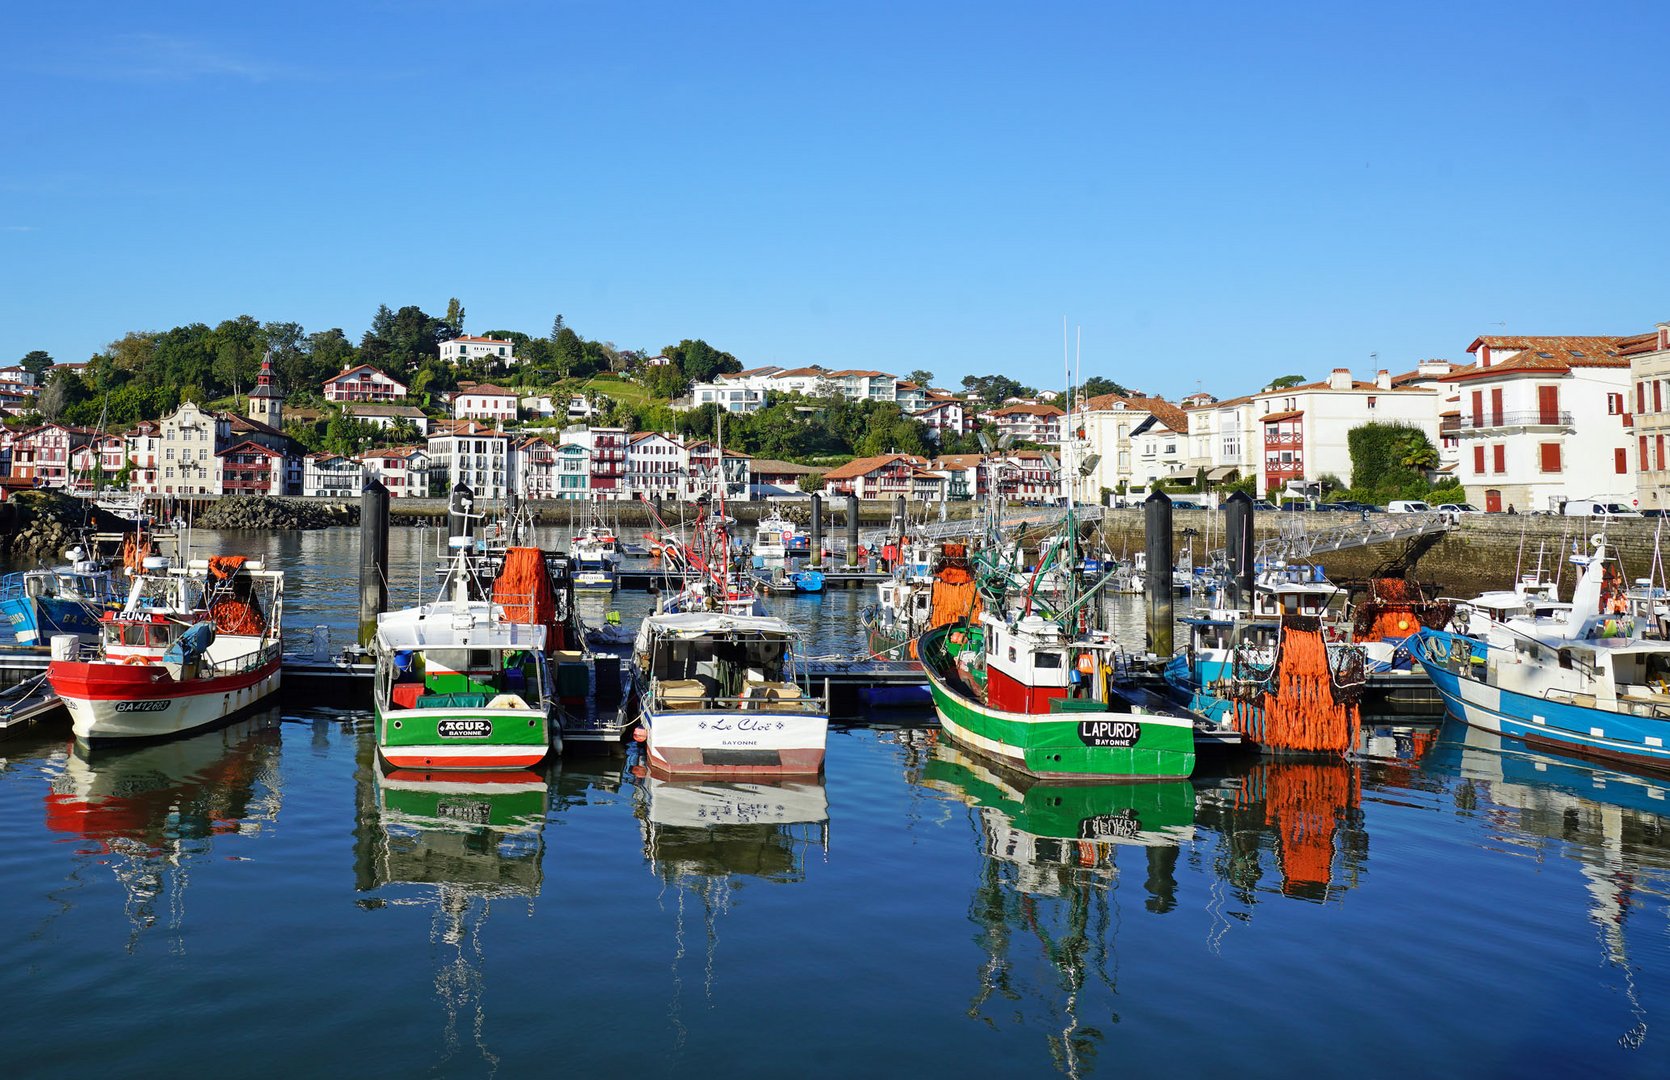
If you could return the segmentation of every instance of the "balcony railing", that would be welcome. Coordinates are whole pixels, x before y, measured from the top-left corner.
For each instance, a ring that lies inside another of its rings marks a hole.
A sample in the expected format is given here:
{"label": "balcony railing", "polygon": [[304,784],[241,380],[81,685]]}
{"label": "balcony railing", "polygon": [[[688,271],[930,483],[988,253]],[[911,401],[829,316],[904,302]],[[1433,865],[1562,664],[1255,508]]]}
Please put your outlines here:
{"label": "balcony railing", "polygon": [[1475,430],[1508,427],[1568,427],[1572,425],[1572,414],[1568,411],[1540,410],[1526,410],[1513,412],[1487,413],[1474,417],[1462,417],[1461,430]]}
{"label": "balcony railing", "polygon": [[1303,444],[1303,433],[1266,433],[1264,442],[1266,447],[1298,446]]}

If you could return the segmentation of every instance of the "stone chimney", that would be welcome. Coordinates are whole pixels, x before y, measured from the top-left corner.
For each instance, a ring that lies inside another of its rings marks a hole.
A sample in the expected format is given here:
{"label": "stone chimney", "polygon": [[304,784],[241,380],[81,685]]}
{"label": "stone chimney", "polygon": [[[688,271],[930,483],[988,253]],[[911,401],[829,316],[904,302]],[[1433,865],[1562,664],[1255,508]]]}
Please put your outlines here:
{"label": "stone chimney", "polygon": [[1656,344],[1657,350],[1661,351],[1670,350],[1670,322],[1657,324],[1657,340]]}
{"label": "stone chimney", "polygon": [[1390,373],[1387,369],[1381,369],[1377,371],[1375,378],[1375,385],[1378,389],[1387,390],[1392,389],[1392,381]]}
{"label": "stone chimney", "polygon": [[1352,388],[1353,380],[1349,368],[1334,368],[1330,375],[1328,382],[1329,388],[1335,390],[1346,390]]}
{"label": "stone chimney", "polygon": [[1451,366],[1449,362],[1441,359],[1428,359],[1420,362],[1417,369],[1420,375],[1436,375],[1441,376],[1449,373]]}

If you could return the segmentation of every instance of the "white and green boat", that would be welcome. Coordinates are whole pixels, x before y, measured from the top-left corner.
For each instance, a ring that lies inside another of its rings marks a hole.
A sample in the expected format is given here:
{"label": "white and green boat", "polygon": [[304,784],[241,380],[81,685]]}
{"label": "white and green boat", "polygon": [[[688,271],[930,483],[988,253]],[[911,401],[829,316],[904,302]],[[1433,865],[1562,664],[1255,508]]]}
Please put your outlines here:
{"label": "white and green boat", "polygon": [[987,611],[978,626],[946,627],[931,631],[920,640],[919,653],[943,730],[959,743],[1031,778],[1060,781],[1124,781],[1187,778],[1195,768],[1195,716],[1150,692],[1121,682],[1112,675],[1117,644],[1104,632],[1069,635],[1056,621],[1033,614],[1007,621]]}
{"label": "white and green boat", "polygon": [[377,662],[374,691],[376,732],[380,757],[394,769],[437,770],[485,770],[528,769],[542,762],[561,733],[553,718],[559,703],[545,644],[555,613],[543,553],[533,548],[509,548],[489,596],[478,595],[482,576],[465,544],[458,546],[439,600],[378,616],[375,643]]}
{"label": "white and green boat", "polygon": [[[1121,678],[1121,648],[1111,633],[1101,627],[1096,587],[1085,589],[1070,484],[1065,509],[1056,535],[1039,540],[1036,566],[1026,567],[1020,555],[1022,536],[1004,536],[1000,506],[990,512],[983,546],[973,561],[979,616],[933,629],[919,639],[918,652],[944,732],[959,744],[1027,777],[1053,782],[1173,780],[1189,777],[1194,770],[1196,716]],[[1073,438],[1063,439],[1060,475],[1075,477]],[[1061,583],[1059,591],[1041,588],[1053,575]],[[1046,455],[1046,464],[1057,470],[1053,455]]]}

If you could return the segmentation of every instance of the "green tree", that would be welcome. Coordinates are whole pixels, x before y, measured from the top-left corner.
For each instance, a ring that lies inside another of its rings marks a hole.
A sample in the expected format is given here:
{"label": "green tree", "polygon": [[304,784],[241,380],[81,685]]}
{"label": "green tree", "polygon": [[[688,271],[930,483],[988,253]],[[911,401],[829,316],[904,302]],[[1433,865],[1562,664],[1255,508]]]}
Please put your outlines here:
{"label": "green tree", "polygon": [[1296,374],[1289,374],[1274,379],[1267,385],[1266,390],[1283,389],[1299,385],[1305,382],[1305,376]]}
{"label": "green tree", "polygon": [[717,349],[700,339],[684,339],[676,345],[666,347],[662,354],[673,360],[686,379],[692,382],[709,382],[718,374],[742,371],[742,364],[732,355]]}
{"label": "green tree", "polygon": [[35,376],[38,381],[47,370],[53,366],[54,362],[51,356],[43,350],[31,350],[19,361],[19,365],[27,372]]}
{"label": "green tree", "polygon": [[460,300],[456,297],[449,299],[446,312],[442,319],[453,337],[461,336],[464,330],[465,310]]}
{"label": "green tree", "polygon": [[1121,396],[1131,396],[1132,392],[1128,388],[1117,382],[1108,378],[1100,376],[1094,376],[1085,380],[1079,391],[1086,399],[1110,394]]}
{"label": "green tree", "polygon": [[690,379],[675,366],[665,365],[645,368],[637,378],[637,382],[652,396],[663,401],[669,401],[682,396],[690,389]]}
{"label": "green tree", "polygon": [[922,387],[926,388],[930,386],[934,378],[934,372],[924,369],[916,369],[911,371],[908,377],[909,381],[913,382]]}
{"label": "green tree", "polygon": [[254,386],[261,358],[266,348],[266,337],[259,322],[249,315],[241,315],[233,319],[224,321],[213,330],[209,345],[215,355],[210,368],[214,379],[210,389],[217,394],[233,391],[246,394]]}
{"label": "green tree", "polygon": [[803,474],[797,482],[800,490],[809,493],[814,493],[819,491],[823,488],[826,474],[819,472]]}

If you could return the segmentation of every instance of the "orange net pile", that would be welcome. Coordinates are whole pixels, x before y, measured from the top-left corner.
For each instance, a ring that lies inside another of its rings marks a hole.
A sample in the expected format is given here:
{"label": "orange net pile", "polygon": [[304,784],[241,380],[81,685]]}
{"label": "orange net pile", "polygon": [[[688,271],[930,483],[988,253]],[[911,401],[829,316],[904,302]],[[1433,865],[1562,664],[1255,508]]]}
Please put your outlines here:
{"label": "orange net pile", "polygon": [[210,602],[209,611],[217,633],[256,636],[260,636],[266,630],[266,622],[257,605],[249,594],[248,578],[228,585],[246,563],[246,557],[239,555],[212,556],[207,563],[211,577],[229,591]]}
{"label": "orange net pile", "polygon": [[1356,746],[1360,713],[1355,703],[1338,701],[1321,628],[1297,627],[1288,622],[1284,627],[1274,680],[1275,691],[1264,695],[1261,743],[1274,749],[1344,753]]}
{"label": "orange net pile", "polygon": [[507,621],[547,627],[547,646],[553,649],[562,647],[561,630],[556,618],[556,606],[542,550],[536,548],[518,547],[508,549],[501,570],[493,585],[492,602],[502,607]]}
{"label": "orange net pile", "polygon": [[977,623],[981,613],[981,604],[974,576],[967,562],[965,545],[948,543],[942,546],[943,563],[935,572],[931,596],[931,608],[927,630],[966,620],[971,623]]}
{"label": "orange net pile", "polygon": [[121,550],[121,565],[133,574],[138,574],[143,568],[144,559],[155,554],[155,544],[149,539],[136,534],[124,537]]}
{"label": "orange net pile", "polygon": [[240,555],[220,555],[211,557],[208,561],[208,568],[210,573],[216,580],[225,581],[237,573],[244,565],[247,557]]}
{"label": "orange net pile", "polygon": [[229,596],[214,601],[210,606],[210,614],[218,634],[260,636],[265,630],[265,621],[257,607],[248,600]]}
{"label": "orange net pile", "polygon": [[1353,623],[1353,630],[1357,640],[1400,640],[1416,633],[1423,625],[1431,629],[1442,629],[1452,618],[1454,605],[1448,602],[1428,600],[1424,597],[1418,584],[1404,578],[1373,578],[1369,583],[1369,597],[1357,607]]}

